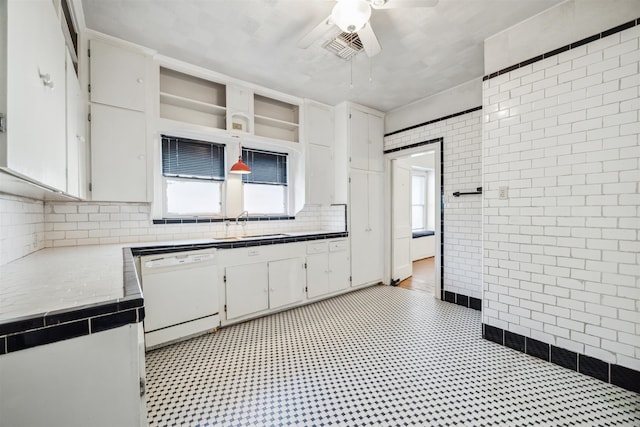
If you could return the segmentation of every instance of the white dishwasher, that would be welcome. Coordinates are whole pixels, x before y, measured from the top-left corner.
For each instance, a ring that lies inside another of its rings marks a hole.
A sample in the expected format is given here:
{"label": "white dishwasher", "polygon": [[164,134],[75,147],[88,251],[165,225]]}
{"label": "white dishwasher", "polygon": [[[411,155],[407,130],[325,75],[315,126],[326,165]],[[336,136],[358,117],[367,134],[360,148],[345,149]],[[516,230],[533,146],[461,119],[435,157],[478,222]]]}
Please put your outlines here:
{"label": "white dishwasher", "polygon": [[145,332],[145,347],[151,349],[216,329],[220,325],[219,314],[219,287],[216,260],[216,248],[194,251],[142,256],[141,261],[142,284],[145,310],[144,328]]}

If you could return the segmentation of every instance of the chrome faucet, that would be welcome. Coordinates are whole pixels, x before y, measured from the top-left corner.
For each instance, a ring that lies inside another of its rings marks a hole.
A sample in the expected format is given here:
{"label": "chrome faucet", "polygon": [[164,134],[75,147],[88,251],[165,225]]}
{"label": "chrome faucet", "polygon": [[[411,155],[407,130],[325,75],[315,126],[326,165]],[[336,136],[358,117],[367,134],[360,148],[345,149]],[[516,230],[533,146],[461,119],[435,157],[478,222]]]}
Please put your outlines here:
{"label": "chrome faucet", "polygon": [[244,216],[245,217],[245,221],[243,225],[243,227],[245,226],[248,220],[249,213],[246,210],[241,213],[235,218],[236,225],[240,224],[239,223],[239,219]]}

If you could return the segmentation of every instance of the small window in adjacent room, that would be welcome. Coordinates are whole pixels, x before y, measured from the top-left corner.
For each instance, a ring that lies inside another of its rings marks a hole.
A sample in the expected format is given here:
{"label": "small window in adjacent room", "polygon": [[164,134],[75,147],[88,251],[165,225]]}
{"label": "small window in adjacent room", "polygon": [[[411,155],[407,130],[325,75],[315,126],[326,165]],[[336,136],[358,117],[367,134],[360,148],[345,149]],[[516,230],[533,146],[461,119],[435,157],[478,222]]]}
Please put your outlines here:
{"label": "small window in adjacent room", "polygon": [[286,214],[288,210],[287,159],[287,154],[253,149],[249,148],[242,148],[242,160],[251,168],[251,173],[242,176],[244,209],[251,214],[278,215]]}
{"label": "small window in adjacent room", "polygon": [[199,216],[214,216],[222,214],[222,187],[225,176],[224,170],[225,146],[221,144],[162,135],[162,167],[164,198],[164,217],[186,216],[190,217]]}
{"label": "small window in adjacent room", "polygon": [[424,230],[426,222],[426,177],[425,173],[420,175],[412,175],[412,213],[411,218],[412,226],[412,230]]}

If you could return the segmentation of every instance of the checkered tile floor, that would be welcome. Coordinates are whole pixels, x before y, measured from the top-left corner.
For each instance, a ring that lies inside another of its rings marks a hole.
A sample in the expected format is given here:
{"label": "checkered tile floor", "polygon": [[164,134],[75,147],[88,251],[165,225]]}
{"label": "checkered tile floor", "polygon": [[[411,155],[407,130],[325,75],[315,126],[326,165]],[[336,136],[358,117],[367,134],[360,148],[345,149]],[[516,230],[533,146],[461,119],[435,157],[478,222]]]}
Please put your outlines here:
{"label": "checkered tile floor", "polygon": [[148,416],[149,426],[414,426],[640,426],[640,395],[622,389],[481,339],[480,312],[433,299],[421,292],[383,286],[375,286],[314,304],[226,328],[214,333],[147,353]]}

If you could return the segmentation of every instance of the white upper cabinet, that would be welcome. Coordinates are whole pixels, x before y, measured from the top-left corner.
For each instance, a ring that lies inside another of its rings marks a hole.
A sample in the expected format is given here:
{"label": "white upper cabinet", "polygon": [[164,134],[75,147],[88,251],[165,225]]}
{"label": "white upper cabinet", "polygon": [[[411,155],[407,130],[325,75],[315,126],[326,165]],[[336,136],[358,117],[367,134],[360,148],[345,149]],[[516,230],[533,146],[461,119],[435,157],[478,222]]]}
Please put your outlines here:
{"label": "white upper cabinet", "polygon": [[306,104],[305,125],[306,129],[307,143],[327,147],[333,147],[334,137],[334,130],[333,115],[331,107],[315,103],[307,102]]}
{"label": "white upper cabinet", "polygon": [[145,113],[121,108],[98,104],[93,104],[91,108],[92,117],[91,124],[91,166],[92,200],[99,201],[140,202],[148,201],[147,194],[147,167]]}
{"label": "white upper cabinet", "polygon": [[6,15],[0,34],[4,54],[0,64],[7,68],[0,73],[7,77],[1,81],[0,100],[0,111],[6,118],[6,132],[0,132],[0,166],[11,172],[54,189],[66,191],[65,87],[65,46],[59,20],[51,0],[38,0],[24,1],[12,0],[0,2],[0,8]]}
{"label": "white upper cabinet", "polygon": [[141,53],[119,47],[101,40],[93,39],[90,43],[90,102],[105,104],[138,111],[145,111],[146,101],[145,92],[146,57]]}
{"label": "white upper cabinet", "polygon": [[371,114],[352,108],[350,111],[350,131],[351,153],[351,168],[383,172],[384,171],[383,154],[383,121],[382,117]]}
{"label": "white upper cabinet", "polygon": [[66,76],[66,98],[67,130],[66,134],[67,138],[67,185],[66,192],[71,195],[82,198],[86,198],[86,141],[85,137],[86,133],[83,96],[79,82],[74,70],[74,66],[71,57],[67,51]]}
{"label": "white upper cabinet", "polygon": [[334,136],[333,113],[331,107],[308,101],[305,104],[305,122],[307,149],[306,166],[306,202],[310,204],[329,204],[333,202],[333,191],[334,187],[333,176],[333,152]]}

